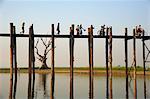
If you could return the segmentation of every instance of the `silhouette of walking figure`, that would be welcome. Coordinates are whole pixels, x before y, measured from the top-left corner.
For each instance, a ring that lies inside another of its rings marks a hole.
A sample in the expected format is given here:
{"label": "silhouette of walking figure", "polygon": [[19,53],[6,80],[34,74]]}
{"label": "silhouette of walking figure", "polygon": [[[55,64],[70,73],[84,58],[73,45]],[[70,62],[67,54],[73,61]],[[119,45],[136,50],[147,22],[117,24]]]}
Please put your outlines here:
{"label": "silhouette of walking figure", "polygon": [[79,29],[80,35],[82,35],[82,30],[86,31],[82,26],[82,24],[80,24]]}
{"label": "silhouette of walking figure", "polygon": [[58,35],[60,34],[60,23],[58,23],[57,28],[56,30]]}
{"label": "silhouette of walking figure", "polygon": [[21,30],[20,34],[24,34],[25,32],[24,28],[25,24],[25,22],[23,22],[22,25],[22,32]]}
{"label": "silhouette of walking figure", "polygon": [[101,25],[100,36],[104,36],[105,34],[105,28],[106,30],[105,25],[103,25],[102,27]]}
{"label": "silhouette of walking figure", "polygon": [[77,34],[78,36],[79,34],[80,26],[78,24],[76,28]]}
{"label": "silhouette of walking figure", "polygon": [[91,28],[94,29],[94,27],[95,26],[91,25]]}
{"label": "silhouette of walking figure", "polygon": [[142,27],[141,26],[141,25],[137,26],[136,27],[136,34],[137,36],[141,36],[143,31]]}

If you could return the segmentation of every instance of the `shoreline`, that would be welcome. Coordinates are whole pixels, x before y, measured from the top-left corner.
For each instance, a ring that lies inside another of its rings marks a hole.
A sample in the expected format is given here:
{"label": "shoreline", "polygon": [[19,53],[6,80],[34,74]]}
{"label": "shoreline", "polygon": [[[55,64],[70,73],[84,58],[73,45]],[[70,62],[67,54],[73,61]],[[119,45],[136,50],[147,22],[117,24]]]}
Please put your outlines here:
{"label": "shoreline", "polygon": [[[116,68],[113,68],[112,73],[113,76],[123,76],[127,75],[125,73],[125,69],[124,67],[118,68],[114,67]],[[83,74],[88,75],[89,73],[89,68],[87,67],[76,67],[78,68],[74,68],[74,73],[77,74]],[[93,73],[94,75],[101,76],[106,76],[106,68],[94,68]],[[63,68],[65,67],[56,67],[55,69],[55,73],[63,73],[67,74],[70,73],[70,68],[67,67]],[[51,73],[51,69],[40,69],[36,68],[35,71],[35,73],[40,74],[46,74]],[[28,68],[18,68],[18,73],[28,73]],[[142,68],[138,69],[137,70],[137,76],[144,76],[144,73]],[[0,71],[0,73],[9,73],[10,71],[10,69],[8,68],[1,68]],[[150,78],[150,71],[149,69],[144,72],[146,72],[146,76],[149,76]],[[131,76],[133,76],[133,70],[131,70],[130,73]]]}

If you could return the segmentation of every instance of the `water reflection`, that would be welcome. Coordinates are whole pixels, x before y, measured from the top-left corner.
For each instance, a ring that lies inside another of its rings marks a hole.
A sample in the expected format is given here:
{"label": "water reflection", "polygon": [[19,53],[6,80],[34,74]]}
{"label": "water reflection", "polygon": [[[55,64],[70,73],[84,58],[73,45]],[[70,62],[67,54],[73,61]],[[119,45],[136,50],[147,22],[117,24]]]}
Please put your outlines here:
{"label": "water reflection", "polygon": [[32,78],[31,73],[30,71],[29,73],[28,76],[29,74],[28,83],[28,99],[32,99],[31,86],[31,80],[32,80],[31,76]]}
{"label": "water reflection", "polygon": [[106,82],[106,99],[109,99],[109,79],[108,72],[107,70]]}
{"label": "water reflection", "polygon": [[129,87],[130,93],[133,97],[134,96],[134,92],[133,88],[131,84],[132,84],[131,80],[129,83]]}
{"label": "water reflection", "polygon": [[93,95],[94,97],[93,89],[94,91],[93,82],[93,77],[90,77],[89,80],[90,80],[89,83],[89,99],[94,99],[94,98]]}
{"label": "water reflection", "polygon": [[17,85],[17,75],[15,76],[14,85],[14,90],[13,95],[13,99],[17,98],[16,97]]}
{"label": "water reflection", "polygon": [[12,99],[13,87],[13,73],[10,73],[10,80],[9,93],[9,99]]}
{"label": "water reflection", "polygon": [[35,87],[34,89],[35,85],[35,73],[33,73],[33,77],[32,86],[32,99],[34,99],[34,93]]}
{"label": "water reflection", "polygon": [[[35,79],[35,89],[34,93],[35,93],[34,99],[50,99],[50,84],[51,78],[50,80],[51,75],[49,74],[36,74]],[[81,75],[74,75],[74,98],[77,99],[88,99],[89,97],[89,75],[85,75],[79,74]],[[56,78],[55,95],[54,93],[55,99],[69,99],[69,93],[70,75],[68,74],[56,74]],[[126,90],[126,81],[125,77],[113,77],[113,98],[116,99],[126,99],[126,94],[125,96]],[[94,90],[94,99],[100,99],[98,98],[105,99],[106,99],[106,77],[104,76],[94,76],[94,81],[93,83],[94,87],[93,92]],[[27,99],[28,93],[28,74],[23,74],[21,73],[18,77],[16,93],[16,99]],[[10,75],[8,74],[0,74],[0,81],[1,79],[0,88],[0,99],[8,99],[9,92],[10,88],[9,86],[5,86],[10,84]],[[144,99],[144,88],[143,84],[144,84],[143,80],[145,79],[141,78],[137,78],[137,94],[138,99]],[[129,99],[133,99],[134,98],[133,81],[133,79],[129,85]],[[149,94],[150,92],[150,83],[146,83],[147,91],[146,89],[147,97],[148,98],[150,98]],[[147,82],[150,82],[150,78],[148,78],[146,77]]]}
{"label": "water reflection", "polygon": [[44,90],[42,91],[43,93],[44,98],[49,96],[48,93],[47,86],[47,82],[46,84],[47,80],[48,74],[39,74],[39,82],[40,86],[39,84],[40,88],[43,88],[40,90]]}
{"label": "water reflection", "polygon": [[[17,87],[17,75],[15,75],[14,83],[13,82],[13,77],[14,79],[13,74],[14,73],[10,74],[10,80],[9,84],[10,82],[9,91],[9,99],[16,99],[16,95]],[[14,84],[14,88],[13,85],[13,83]]]}
{"label": "water reflection", "polygon": [[51,82],[50,91],[51,89],[50,94],[50,98],[53,99],[54,99],[54,90],[55,82],[54,84],[55,76],[54,78],[55,75],[53,71],[51,74]]}

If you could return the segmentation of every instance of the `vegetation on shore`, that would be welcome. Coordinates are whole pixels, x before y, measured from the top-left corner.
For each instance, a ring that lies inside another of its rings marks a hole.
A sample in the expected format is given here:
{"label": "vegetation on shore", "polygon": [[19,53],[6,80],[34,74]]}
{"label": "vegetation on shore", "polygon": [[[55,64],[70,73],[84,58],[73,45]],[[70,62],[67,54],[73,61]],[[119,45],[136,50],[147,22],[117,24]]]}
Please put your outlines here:
{"label": "vegetation on shore", "polygon": [[[65,72],[63,73],[68,72],[69,72],[70,68],[68,67],[55,67],[55,71],[58,72]],[[74,67],[74,71],[77,72],[88,72],[89,68],[87,67]],[[35,72],[42,72],[40,73],[44,72],[49,73],[50,72],[50,68],[48,69],[43,69],[35,68]],[[94,67],[94,72],[99,72],[104,71],[107,69],[104,67]],[[124,67],[120,67],[116,66],[118,67],[113,67],[113,70],[116,71],[125,71],[126,68]],[[18,68],[18,72],[23,73],[28,73],[28,68]],[[10,71],[10,69],[8,68],[1,68],[0,71],[0,73],[9,73]],[[137,66],[137,71],[143,71],[143,67]],[[133,68],[128,68],[129,71],[133,71]],[[147,68],[146,71],[150,71],[150,68]]]}

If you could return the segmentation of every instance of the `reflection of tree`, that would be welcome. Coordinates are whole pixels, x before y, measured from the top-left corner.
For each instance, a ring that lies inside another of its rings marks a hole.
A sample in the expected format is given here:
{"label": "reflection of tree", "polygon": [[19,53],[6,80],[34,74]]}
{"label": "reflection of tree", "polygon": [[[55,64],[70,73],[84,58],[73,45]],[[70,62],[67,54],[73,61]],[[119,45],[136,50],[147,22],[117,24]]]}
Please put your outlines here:
{"label": "reflection of tree", "polygon": [[39,81],[44,93],[44,97],[48,96],[47,89],[46,88],[47,84],[46,86],[47,76],[49,74],[40,74],[39,77]]}
{"label": "reflection of tree", "polygon": [[131,81],[130,79],[129,86],[129,87],[131,95],[134,95],[133,87],[131,85]]}

